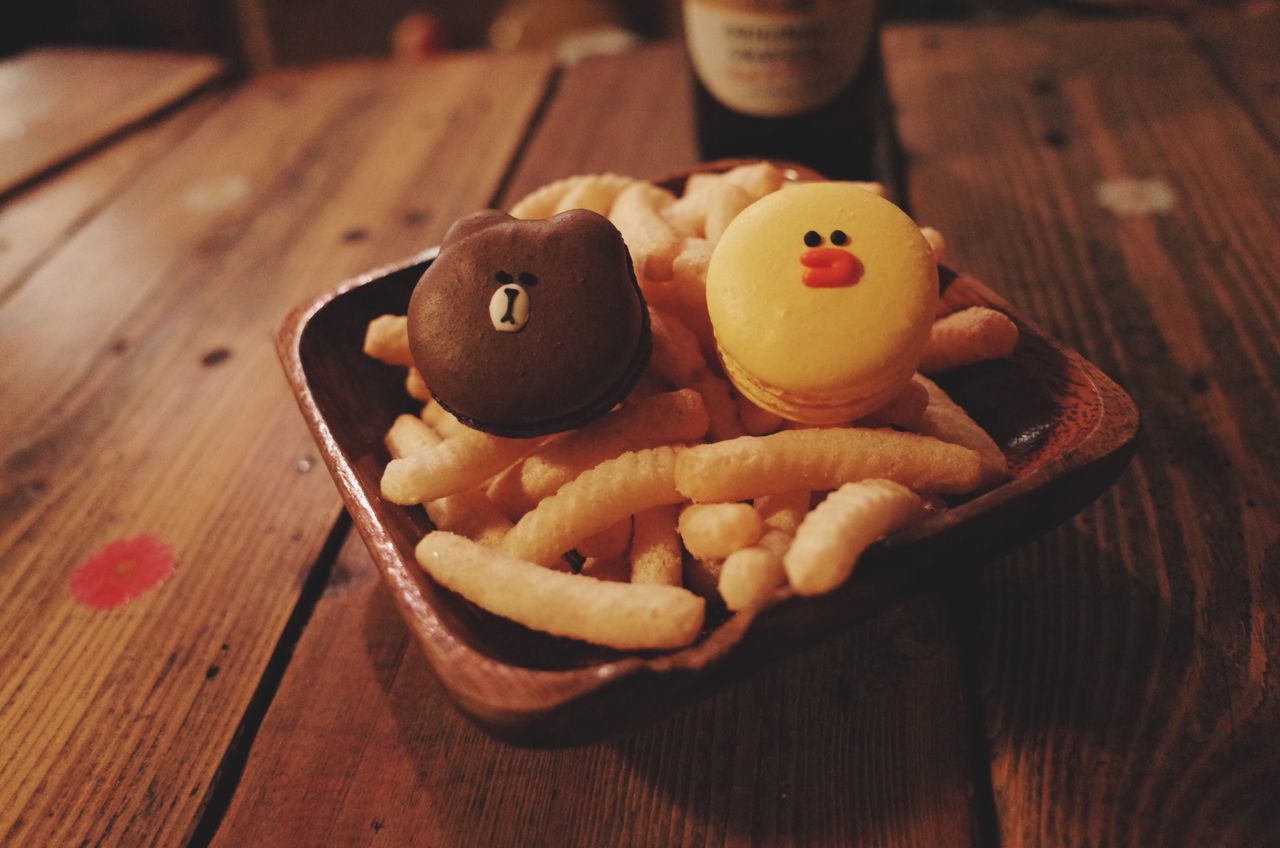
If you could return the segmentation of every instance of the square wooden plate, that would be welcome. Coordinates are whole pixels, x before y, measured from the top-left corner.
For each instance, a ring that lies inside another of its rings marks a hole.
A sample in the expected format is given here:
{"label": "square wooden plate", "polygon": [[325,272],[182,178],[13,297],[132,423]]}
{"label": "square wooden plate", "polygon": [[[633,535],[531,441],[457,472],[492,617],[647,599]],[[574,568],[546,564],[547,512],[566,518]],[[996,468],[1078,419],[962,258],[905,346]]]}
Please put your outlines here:
{"label": "square wooden plate", "polygon": [[[937,381],[989,431],[1009,458],[1013,479],[868,549],[852,578],[830,595],[803,599],[782,588],[763,607],[731,616],[710,606],[704,635],[692,646],[669,653],[621,653],[535,632],[488,613],[433,583],[416,564],[413,547],[431,528],[423,509],[396,506],[379,497],[379,481],[389,457],[382,439],[397,414],[417,411],[404,389],[404,369],[386,366],[361,353],[368,321],[384,314],[405,314],[412,289],[434,256],[434,250],[354,279],[293,312],[280,330],[277,348],[299,404],[357,528],[373,556],[400,611],[445,690],[461,710],[493,735],[520,744],[563,745],[600,739],[654,718],[676,703],[711,691],[732,679],[881,612],[944,569],[1004,553],[1072,516],[1112,484],[1131,456],[1140,416],[1129,396],[1083,357],[1051,338],[978,281],[943,269],[944,304],[948,312],[979,304],[1006,312],[1023,333],[1013,358],[949,372]],[[663,183],[678,191],[682,177]]]}

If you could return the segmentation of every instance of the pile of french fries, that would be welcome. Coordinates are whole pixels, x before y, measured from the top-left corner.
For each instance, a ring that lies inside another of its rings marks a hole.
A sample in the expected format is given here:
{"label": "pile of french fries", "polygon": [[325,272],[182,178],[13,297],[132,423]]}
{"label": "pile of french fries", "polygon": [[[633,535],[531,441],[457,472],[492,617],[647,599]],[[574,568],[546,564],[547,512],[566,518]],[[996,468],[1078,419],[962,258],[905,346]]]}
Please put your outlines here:
{"label": "pile of french fries", "polygon": [[[804,596],[828,592],[847,580],[867,546],[945,506],[941,495],[980,492],[1007,477],[1006,459],[989,435],[925,375],[1010,355],[1018,341],[1018,327],[1001,312],[976,306],[936,320],[918,373],[900,396],[869,417],[837,427],[811,428],[785,421],[745,399],[719,372],[705,297],[706,266],[716,241],[737,212],[769,192],[787,189],[784,172],[764,161],[717,174],[693,175],[681,197],[653,184],[611,174],[574,177],[541,188],[512,208],[516,217],[540,219],[571,208],[587,208],[609,217],[627,241],[652,319],[653,351],[649,368],[629,397],[610,413],[578,429],[540,439],[505,439],[467,428],[431,398],[427,383],[412,365],[404,316],[382,316],[369,324],[364,351],[385,363],[407,368],[406,392],[424,404],[420,415],[400,415],[385,437],[392,459],[382,479],[382,495],[398,505],[422,505],[436,528],[417,545],[417,559],[434,580],[485,609],[540,631],[624,650],[677,648],[692,643],[703,629],[707,600],[719,598],[730,611],[748,609],[788,589]],[[937,231],[922,229],[941,263],[946,245]]]}

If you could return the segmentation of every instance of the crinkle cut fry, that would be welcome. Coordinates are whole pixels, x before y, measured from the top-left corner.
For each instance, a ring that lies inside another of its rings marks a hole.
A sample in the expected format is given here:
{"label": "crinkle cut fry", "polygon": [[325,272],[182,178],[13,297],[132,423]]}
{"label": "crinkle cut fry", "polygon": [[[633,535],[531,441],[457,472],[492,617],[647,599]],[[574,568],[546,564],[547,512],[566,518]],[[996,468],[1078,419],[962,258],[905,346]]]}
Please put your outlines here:
{"label": "crinkle cut fry", "polygon": [[801,489],[826,490],[857,480],[879,477],[891,479],[915,490],[930,493],[960,494],[975,491],[981,480],[980,458],[975,451],[916,434],[853,428],[788,430],[763,437],[746,437],[691,447],[680,455],[675,477],[681,493],[695,502],[730,502]]}
{"label": "crinkle cut fry", "polygon": [[675,489],[675,464],[679,449],[665,446],[622,454],[585,471],[524,515],[508,535],[503,548],[514,556],[544,565],[553,565],[560,556],[583,540],[630,516],[653,507],[680,502],[683,498]]}

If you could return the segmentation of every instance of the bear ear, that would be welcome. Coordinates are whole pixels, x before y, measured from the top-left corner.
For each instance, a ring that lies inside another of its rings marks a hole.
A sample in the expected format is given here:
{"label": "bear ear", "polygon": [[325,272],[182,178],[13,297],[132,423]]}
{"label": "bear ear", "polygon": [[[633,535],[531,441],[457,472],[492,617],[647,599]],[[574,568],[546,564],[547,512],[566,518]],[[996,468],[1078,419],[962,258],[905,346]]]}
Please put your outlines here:
{"label": "bear ear", "polygon": [[491,208],[472,213],[458,219],[448,230],[441,244],[444,247],[496,225],[517,220],[505,213]]}
{"label": "bear ear", "polygon": [[585,243],[605,245],[622,244],[622,236],[615,226],[605,217],[587,209],[573,209],[558,214],[546,221],[557,233],[566,234]]}

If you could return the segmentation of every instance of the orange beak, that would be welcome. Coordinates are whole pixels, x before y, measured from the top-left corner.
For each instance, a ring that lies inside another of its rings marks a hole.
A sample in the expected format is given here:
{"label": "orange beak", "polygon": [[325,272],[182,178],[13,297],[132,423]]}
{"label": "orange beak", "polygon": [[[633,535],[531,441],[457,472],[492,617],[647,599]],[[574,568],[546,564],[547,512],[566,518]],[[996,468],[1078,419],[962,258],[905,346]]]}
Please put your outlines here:
{"label": "orange beak", "polygon": [[857,257],[845,250],[834,247],[821,247],[808,250],[801,254],[800,263],[808,269],[801,278],[805,286],[817,288],[831,288],[852,286],[860,280],[864,272],[864,266]]}

